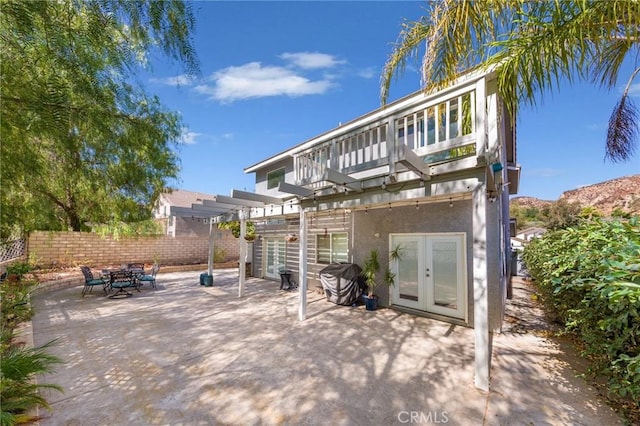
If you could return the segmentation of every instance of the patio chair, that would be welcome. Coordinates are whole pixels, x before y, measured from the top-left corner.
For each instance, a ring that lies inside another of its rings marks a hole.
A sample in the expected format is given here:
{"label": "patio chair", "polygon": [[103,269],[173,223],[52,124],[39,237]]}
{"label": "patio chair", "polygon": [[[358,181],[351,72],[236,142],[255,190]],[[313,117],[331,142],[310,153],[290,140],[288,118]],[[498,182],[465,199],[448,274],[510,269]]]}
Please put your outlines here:
{"label": "patio chair", "polygon": [[126,269],[134,273],[135,274],[143,274],[145,273],[144,268],[144,263],[128,263]]}
{"label": "patio chair", "polygon": [[157,263],[153,265],[153,266],[150,274],[141,275],[136,278],[140,285],[141,285],[145,282],[147,282],[151,283],[152,288],[155,289],[156,287],[156,275],[160,268],[158,264]]}
{"label": "patio chair", "polygon": [[102,286],[103,291],[107,296],[107,287],[108,281],[103,278],[98,278],[94,277],[92,272],[90,268],[86,266],[81,266],[80,268],[84,276],[85,280],[82,292],[82,298],[88,293],[90,293],[95,286]]}
{"label": "patio chair", "polygon": [[[131,271],[122,270],[118,271],[112,271],[110,274],[110,279],[108,287],[109,298],[115,298],[121,296],[128,297],[133,295],[126,290],[129,288],[135,288],[139,293],[140,290],[135,278]],[[118,289],[114,294],[110,294],[114,289]]]}

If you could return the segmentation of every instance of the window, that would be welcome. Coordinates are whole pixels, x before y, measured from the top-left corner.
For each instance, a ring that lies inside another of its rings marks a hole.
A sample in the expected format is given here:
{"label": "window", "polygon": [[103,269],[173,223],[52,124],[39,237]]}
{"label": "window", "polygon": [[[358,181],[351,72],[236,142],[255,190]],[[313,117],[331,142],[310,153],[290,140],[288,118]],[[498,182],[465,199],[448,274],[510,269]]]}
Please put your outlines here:
{"label": "window", "polygon": [[285,168],[281,168],[267,173],[267,189],[277,188],[281,182],[284,182],[285,172]]}
{"label": "window", "polygon": [[348,260],[348,240],[347,233],[330,233],[332,234],[321,235],[317,235],[317,263],[323,264],[336,263],[346,263]]}

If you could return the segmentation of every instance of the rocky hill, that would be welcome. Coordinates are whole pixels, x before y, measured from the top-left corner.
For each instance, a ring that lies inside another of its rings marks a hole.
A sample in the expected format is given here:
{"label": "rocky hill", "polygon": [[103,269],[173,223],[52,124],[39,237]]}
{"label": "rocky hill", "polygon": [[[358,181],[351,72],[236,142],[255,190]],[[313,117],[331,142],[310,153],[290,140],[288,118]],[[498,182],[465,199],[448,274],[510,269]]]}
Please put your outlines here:
{"label": "rocky hill", "polygon": [[[640,174],[638,174],[614,179],[572,190],[566,191],[559,198],[570,203],[578,202],[583,207],[590,206],[594,207],[606,216],[610,215],[613,210],[618,208],[625,212],[636,214],[640,214]],[[553,201],[543,200],[532,197],[516,197],[511,199],[511,203],[526,208],[532,208],[542,209]]]}

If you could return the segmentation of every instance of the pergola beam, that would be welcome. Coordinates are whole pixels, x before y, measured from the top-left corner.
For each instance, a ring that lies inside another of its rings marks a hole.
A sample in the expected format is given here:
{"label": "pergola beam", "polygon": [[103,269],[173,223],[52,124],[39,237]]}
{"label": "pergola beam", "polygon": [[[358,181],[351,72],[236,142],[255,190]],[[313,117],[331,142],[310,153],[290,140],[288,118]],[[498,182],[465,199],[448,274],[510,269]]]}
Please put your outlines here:
{"label": "pergola beam", "polygon": [[203,219],[208,219],[214,216],[220,215],[218,211],[210,210],[195,210],[191,208],[185,207],[170,206],[170,215],[178,217],[189,217]]}
{"label": "pergola beam", "polygon": [[336,184],[344,186],[348,188],[357,192],[363,192],[362,185],[360,181],[347,175],[330,168],[327,168],[322,176],[322,180],[328,181]]}
{"label": "pergola beam", "polygon": [[285,192],[290,194],[297,195],[303,197],[308,197],[314,194],[314,191],[304,187],[290,184],[282,181],[279,185],[278,190],[281,192]]}
{"label": "pergola beam", "polygon": [[216,202],[226,204],[238,206],[251,207],[264,207],[265,203],[261,201],[254,201],[243,199],[235,198],[227,196],[220,195],[216,195]]}
{"label": "pergola beam", "polygon": [[431,179],[428,173],[429,166],[425,164],[424,160],[419,157],[412,149],[405,145],[400,145],[398,151],[398,158],[396,162],[401,164],[422,177],[425,180]]}
{"label": "pergola beam", "polygon": [[232,192],[232,198],[246,200],[262,202],[265,204],[270,204],[279,205],[283,204],[283,199],[281,198],[270,196],[254,193],[243,191],[233,189]]}

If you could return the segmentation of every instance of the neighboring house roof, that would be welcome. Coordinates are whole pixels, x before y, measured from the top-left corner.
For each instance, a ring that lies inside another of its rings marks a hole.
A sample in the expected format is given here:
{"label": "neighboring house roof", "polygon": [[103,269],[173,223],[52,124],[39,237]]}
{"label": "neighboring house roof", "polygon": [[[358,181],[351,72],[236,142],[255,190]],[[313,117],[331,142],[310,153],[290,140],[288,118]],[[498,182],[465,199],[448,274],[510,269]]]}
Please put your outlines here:
{"label": "neighboring house roof", "polygon": [[175,190],[170,193],[164,193],[160,196],[169,204],[173,206],[182,207],[191,207],[193,203],[201,202],[203,200],[215,200],[215,196],[210,194],[203,193],[184,190]]}
{"label": "neighboring house roof", "polygon": [[517,233],[516,237],[529,241],[532,237],[536,237],[539,236],[543,234],[547,231],[546,228],[536,227],[530,227],[532,228],[527,228],[522,230]]}
{"label": "neighboring house roof", "polygon": [[523,247],[529,242],[525,240],[520,238],[512,237],[511,238],[511,246],[514,247]]}

